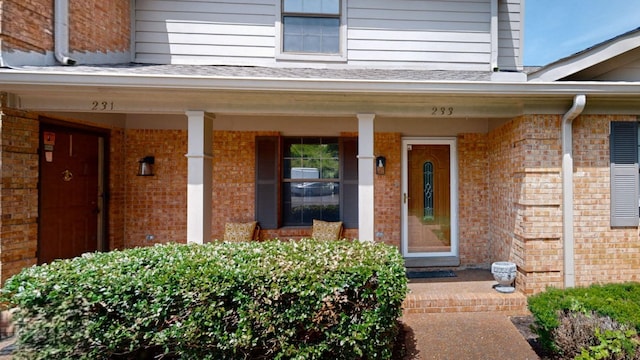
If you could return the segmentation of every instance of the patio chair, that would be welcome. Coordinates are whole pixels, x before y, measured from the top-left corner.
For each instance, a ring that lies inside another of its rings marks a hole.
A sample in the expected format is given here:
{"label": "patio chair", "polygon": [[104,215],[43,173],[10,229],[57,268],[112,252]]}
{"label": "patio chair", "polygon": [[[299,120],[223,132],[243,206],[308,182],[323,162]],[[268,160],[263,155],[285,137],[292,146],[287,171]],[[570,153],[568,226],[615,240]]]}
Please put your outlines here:
{"label": "patio chair", "polygon": [[311,237],[317,240],[324,241],[330,241],[339,240],[342,234],[343,226],[341,221],[334,222],[330,222],[313,219],[312,232]]}
{"label": "patio chair", "polygon": [[258,240],[260,228],[256,221],[244,223],[232,223],[234,222],[225,223],[225,229],[223,239],[225,241],[231,242],[246,241]]}

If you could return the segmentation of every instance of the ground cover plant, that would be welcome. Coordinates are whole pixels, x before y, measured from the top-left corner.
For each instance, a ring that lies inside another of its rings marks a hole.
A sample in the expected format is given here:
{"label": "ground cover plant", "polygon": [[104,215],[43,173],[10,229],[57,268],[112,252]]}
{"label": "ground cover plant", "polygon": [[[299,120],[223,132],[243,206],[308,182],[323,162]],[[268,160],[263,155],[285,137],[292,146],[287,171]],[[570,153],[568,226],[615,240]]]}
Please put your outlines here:
{"label": "ground cover plant", "polygon": [[544,292],[528,298],[529,307],[535,319],[534,331],[538,334],[541,345],[548,351],[560,358],[589,360],[590,359],[640,359],[640,341],[637,334],[640,329],[640,284],[635,283],[594,285],[588,287],[572,288],[563,290],[551,288]]}
{"label": "ground cover plant", "polygon": [[403,259],[397,249],[383,244],[354,241],[320,242],[311,239],[294,242],[279,241],[183,245],[173,244],[111,252],[86,254],[82,257],[29,268],[8,280],[1,292],[0,301],[17,309],[14,317],[20,330],[15,358],[42,359],[142,359],[146,358],[217,359],[245,359],[249,358],[280,359],[390,359],[395,341],[402,302],[408,292]]}

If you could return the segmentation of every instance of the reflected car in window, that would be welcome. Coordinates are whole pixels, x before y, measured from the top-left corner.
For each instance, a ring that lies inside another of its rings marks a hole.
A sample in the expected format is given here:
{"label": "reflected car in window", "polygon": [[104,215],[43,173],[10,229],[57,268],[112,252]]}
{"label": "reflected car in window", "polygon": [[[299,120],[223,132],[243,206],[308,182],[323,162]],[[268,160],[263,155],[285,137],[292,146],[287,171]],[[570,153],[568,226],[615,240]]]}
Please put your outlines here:
{"label": "reflected car in window", "polygon": [[297,183],[293,183],[291,187],[291,192],[292,196],[318,196],[337,195],[339,192],[339,183],[335,182],[301,182]]}

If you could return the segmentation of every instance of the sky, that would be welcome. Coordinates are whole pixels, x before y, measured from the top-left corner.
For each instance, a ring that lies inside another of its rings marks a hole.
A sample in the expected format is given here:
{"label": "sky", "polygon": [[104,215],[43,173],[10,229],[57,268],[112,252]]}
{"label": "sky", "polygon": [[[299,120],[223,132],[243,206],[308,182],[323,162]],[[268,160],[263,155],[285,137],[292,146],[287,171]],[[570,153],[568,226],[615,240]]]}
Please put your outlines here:
{"label": "sky", "polygon": [[545,65],[585,49],[621,34],[640,27],[640,0],[525,0],[524,66],[538,66]]}

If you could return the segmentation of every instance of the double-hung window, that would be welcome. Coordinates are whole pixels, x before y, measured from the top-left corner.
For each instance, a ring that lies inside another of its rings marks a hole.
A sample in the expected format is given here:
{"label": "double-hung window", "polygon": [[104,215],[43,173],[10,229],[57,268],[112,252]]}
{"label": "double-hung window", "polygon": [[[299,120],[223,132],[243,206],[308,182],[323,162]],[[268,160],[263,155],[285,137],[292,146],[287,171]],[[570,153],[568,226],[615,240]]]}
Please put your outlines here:
{"label": "double-hung window", "polygon": [[636,227],[639,223],[639,211],[640,201],[639,197],[640,179],[638,161],[640,157],[639,128],[637,122],[611,122],[610,149],[611,187],[611,227]]}
{"label": "double-hung window", "polygon": [[329,221],[342,221],[346,228],[356,228],[358,224],[357,215],[358,176],[357,167],[357,138],[323,137],[257,137],[256,142],[256,219],[264,229],[274,229],[283,226],[311,226],[314,219]]}
{"label": "double-hung window", "polygon": [[344,56],[346,40],[346,34],[344,0],[280,0],[279,27],[279,40],[277,55],[279,59],[313,60],[324,61],[339,61],[344,60]]}

